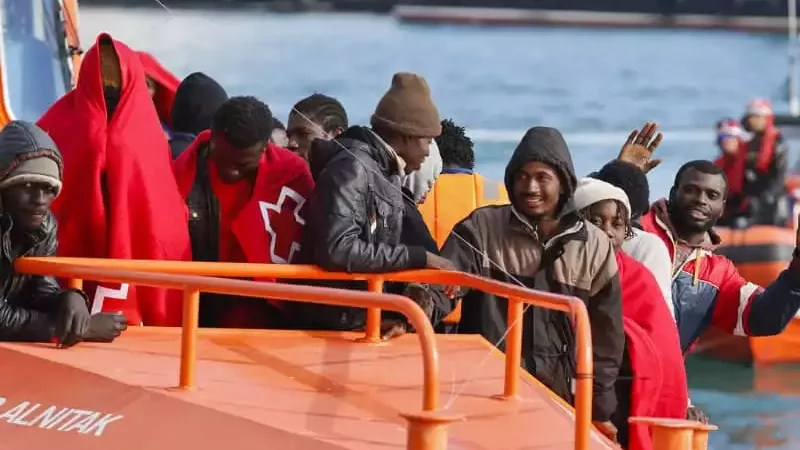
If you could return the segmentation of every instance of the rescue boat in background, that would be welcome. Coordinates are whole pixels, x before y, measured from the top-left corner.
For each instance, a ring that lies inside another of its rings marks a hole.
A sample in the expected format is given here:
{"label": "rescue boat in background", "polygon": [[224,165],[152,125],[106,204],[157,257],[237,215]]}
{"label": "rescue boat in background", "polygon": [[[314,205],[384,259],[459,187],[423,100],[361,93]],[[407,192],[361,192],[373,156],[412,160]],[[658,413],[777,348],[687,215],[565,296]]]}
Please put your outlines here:
{"label": "rescue boat in background", "polygon": [[35,121],[59,98],[74,86],[81,58],[81,53],[78,32],[78,11],[77,0],[4,0],[0,5],[0,20],[2,27],[0,38],[0,91],[2,95],[0,102],[0,127],[13,119]]}

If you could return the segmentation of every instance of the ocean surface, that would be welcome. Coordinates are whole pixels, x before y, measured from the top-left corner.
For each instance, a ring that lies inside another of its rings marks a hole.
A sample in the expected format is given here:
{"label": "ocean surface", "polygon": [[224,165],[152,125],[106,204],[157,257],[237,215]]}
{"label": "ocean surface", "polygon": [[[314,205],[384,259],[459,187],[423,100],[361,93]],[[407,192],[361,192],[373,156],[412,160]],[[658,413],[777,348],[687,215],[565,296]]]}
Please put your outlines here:
{"label": "ocean surface", "polygon": [[[81,8],[80,19],[84,49],[90,46],[97,33],[105,30],[136,49],[150,51],[179,77],[200,70],[219,80],[231,94],[254,94],[268,103],[275,114],[283,121],[294,102],[316,91],[337,97],[346,107],[352,124],[365,123],[396,71],[412,71],[426,76],[441,114],[467,127],[476,145],[478,168],[486,175],[500,180],[507,160],[526,128],[539,125],[556,126],[565,134],[578,174],[587,174],[615,156],[630,131],[648,121],[657,121],[666,135],[658,154],[665,162],[650,175],[652,200],[666,193],[678,166],[689,160],[715,157],[713,124],[724,116],[739,117],[750,97],[771,97],[777,111],[786,111],[787,43],[784,36],[714,31],[636,30],[591,30],[560,28],[496,28],[402,25],[385,16],[357,15],[298,15],[154,9]],[[713,449],[800,449],[800,397],[782,393],[768,393],[755,389],[755,373],[745,367],[692,359],[689,363],[693,401],[705,409],[721,430],[712,435]],[[785,368],[768,374],[785,384],[800,383],[800,368]]]}

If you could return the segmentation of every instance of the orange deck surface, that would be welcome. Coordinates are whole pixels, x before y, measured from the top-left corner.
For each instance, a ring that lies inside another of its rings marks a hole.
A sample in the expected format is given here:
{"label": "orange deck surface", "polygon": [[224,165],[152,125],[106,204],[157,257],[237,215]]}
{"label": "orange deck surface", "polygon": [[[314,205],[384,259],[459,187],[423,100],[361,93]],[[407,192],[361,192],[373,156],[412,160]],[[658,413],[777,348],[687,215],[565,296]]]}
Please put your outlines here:
{"label": "orange deck surface", "polygon": [[[0,344],[0,449],[116,450],[289,449],[405,449],[406,424],[400,413],[421,411],[422,364],[417,338],[411,334],[381,345],[353,344],[354,334],[318,333],[283,331],[200,330],[197,390],[173,391],[178,375],[179,329],[139,328],[130,330],[113,344],[82,344],[72,349],[58,350],[47,344]],[[503,356],[477,336],[438,336],[442,408],[465,419],[450,425],[449,449],[573,449],[572,413],[528,375],[523,373],[519,401],[509,402],[490,398],[502,391]],[[100,413],[83,420],[57,419],[53,414],[68,408]],[[101,436],[95,436],[94,419],[110,414],[124,416],[107,424]],[[592,449],[615,448],[595,433]]]}

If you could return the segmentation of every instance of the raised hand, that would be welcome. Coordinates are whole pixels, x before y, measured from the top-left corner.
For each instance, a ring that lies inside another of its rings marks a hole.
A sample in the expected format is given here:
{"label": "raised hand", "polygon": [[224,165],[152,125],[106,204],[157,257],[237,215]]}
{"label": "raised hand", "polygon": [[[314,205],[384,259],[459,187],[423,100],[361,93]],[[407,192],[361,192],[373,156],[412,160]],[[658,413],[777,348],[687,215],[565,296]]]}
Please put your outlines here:
{"label": "raised hand", "polygon": [[652,159],[653,153],[661,143],[664,135],[658,131],[658,125],[653,122],[647,122],[641,130],[636,129],[632,131],[616,159],[628,162],[638,167],[645,173],[647,173],[659,165],[663,161],[660,159]]}

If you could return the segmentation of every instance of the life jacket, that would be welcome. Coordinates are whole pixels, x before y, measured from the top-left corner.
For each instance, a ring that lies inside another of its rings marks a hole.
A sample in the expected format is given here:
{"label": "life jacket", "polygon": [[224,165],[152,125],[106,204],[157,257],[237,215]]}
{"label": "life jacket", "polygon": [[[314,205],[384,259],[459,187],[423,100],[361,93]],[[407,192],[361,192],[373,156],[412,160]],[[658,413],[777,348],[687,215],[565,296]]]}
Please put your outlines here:
{"label": "life jacket", "polygon": [[419,210],[438,246],[441,247],[456,224],[477,208],[489,205],[509,204],[508,195],[503,184],[488,179],[479,174],[457,173],[447,174],[443,173],[439,177],[423,203],[419,206]]}

